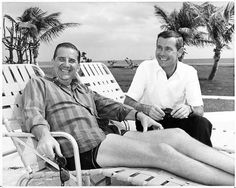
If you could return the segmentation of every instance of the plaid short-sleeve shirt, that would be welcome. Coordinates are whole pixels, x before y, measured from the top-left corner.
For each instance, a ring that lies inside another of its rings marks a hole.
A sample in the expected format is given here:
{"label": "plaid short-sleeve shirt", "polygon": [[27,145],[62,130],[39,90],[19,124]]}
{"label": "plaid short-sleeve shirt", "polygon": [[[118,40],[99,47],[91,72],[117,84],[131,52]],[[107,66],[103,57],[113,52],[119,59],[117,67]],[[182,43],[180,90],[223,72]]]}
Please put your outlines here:
{"label": "plaid short-sleeve shirt", "polygon": [[[98,125],[97,118],[110,119],[119,121],[123,121],[132,108],[126,105],[121,104],[104,97],[89,89],[77,80],[73,80],[70,88],[62,85],[55,79],[47,79],[39,77],[33,77],[27,84],[23,92],[23,112],[25,119],[25,126],[23,130],[30,133],[33,127],[39,125],[45,125],[52,131],[62,131],[71,134],[77,142],[81,153],[88,151],[95,147],[105,139],[105,135]],[[73,157],[73,150],[71,144],[65,139],[59,138],[61,139],[57,139],[62,149],[63,154],[67,157]]]}

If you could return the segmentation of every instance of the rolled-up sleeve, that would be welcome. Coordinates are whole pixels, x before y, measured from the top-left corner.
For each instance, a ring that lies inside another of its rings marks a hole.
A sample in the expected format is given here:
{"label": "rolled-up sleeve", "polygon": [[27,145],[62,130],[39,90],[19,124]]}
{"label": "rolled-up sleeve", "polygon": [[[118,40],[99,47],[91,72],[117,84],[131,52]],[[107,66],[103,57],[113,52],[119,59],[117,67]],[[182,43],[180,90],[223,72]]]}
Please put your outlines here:
{"label": "rolled-up sleeve", "polygon": [[129,106],[115,101],[98,94],[99,93],[94,92],[94,99],[96,107],[98,114],[98,116],[104,119],[109,119],[119,121],[123,121],[127,115],[133,108]]}
{"label": "rolled-up sleeve", "polygon": [[32,77],[27,84],[23,92],[22,97],[22,114],[23,112],[25,122],[24,123],[24,127],[22,127],[22,130],[26,132],[31,132],[32,128],[39,125],[44,125],[48,127],[50,131],[50,128],[48,123],[45,119],[45,85],[43,81],[38,78]]}
{"label": "rolled-up sleeve", "polygon": [[197,72],[194,68],[193,69],[192,67],[190,72],[189,70],[188,81],[186,85],[186,97],[187,103],[193,106],[199,106],[203,105],[203,101],[202,98],[200,85]]}

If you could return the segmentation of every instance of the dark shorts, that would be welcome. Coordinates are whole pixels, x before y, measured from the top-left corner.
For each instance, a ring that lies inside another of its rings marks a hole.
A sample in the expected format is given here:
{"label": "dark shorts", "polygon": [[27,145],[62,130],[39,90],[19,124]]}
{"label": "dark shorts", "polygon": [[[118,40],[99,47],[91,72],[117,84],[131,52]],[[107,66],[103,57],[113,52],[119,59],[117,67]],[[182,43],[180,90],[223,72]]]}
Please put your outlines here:
{"label": "dark shorts", "polygon": [[[82,153],[80,153],[81,168],[82,170],[91,169],[101,168],[97,163],[96,161],[97,157],[98,150],[101,144],[101,143],[94,148],[86,152]],[[69,170],[75,170],[75,164],[74,157],[70,157],[72,158],[66,158],[67,160],[67,164],[66,168]],[[123,136],[127,131],[125,130],[120,130],[122,131],[118,133],[117,131],[110,130],[104,133],[107,135],[110,134],[118,134]]]}
{"label": "dark shorts", "polygon": [[[82,170],[91,169],[101,168],[97,163],[96,161],[98,149],[99,149],[101,142],[99,145],[92,149],[86,152],[82,153],[80,153],[81,168]],[[72,158],[66,158],[67,160],[67,164],[66,168],[69,170],[75,170],[75,162],[74,157],[70,157]]]}

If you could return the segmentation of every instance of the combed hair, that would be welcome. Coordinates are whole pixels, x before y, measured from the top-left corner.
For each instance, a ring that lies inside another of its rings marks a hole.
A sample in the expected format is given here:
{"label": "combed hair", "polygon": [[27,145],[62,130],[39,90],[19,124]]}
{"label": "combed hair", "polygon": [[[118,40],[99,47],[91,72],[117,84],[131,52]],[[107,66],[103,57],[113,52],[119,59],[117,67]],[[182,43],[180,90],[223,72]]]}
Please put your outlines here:
{"label": "combed hair", "polygon": [[182,36],[178,33],[174,31],[170,30],[166,30],[168,31],[164,31],[160,33],[159,32],[157,39],[160,37],[165,38],[176,38],[176,46],[177,50],[178,50],[185,45],[183,45],[183,40]]}
{"label": "combed hair", "polygon": [[79,64],[80,60],[81,54],[79,50],[78,50],[76,46],[71,43],[67,42],[63,42],[65,43],[61,43],[57,45],[55,50],[54,53],[53,57],[54,61],[57,55],[57,50],[60,48],[64,48],[62,47],[66,48],[70,48],[76,50],[78,53],[78,58],[77,59]]}

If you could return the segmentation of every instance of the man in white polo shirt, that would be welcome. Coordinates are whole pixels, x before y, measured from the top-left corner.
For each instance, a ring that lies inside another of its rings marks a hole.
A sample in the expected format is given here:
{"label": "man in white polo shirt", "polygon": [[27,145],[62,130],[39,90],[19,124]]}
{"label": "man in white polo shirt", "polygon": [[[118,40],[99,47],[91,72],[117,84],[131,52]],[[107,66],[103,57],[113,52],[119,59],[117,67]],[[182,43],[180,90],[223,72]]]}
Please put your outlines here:
{"label": "man in white polo shirt", "polygon": [[178,127],[186,131],[190,135],[201,142],[207,145],[212,146],[210,138],[211,134],[212,125],[206,118],[202,117],[204,112],[200,86],[198,78],[197,71],[192,67],[177,60],[183,54],[183,39],[180,35],[173,31],[165,31],[158,34],[156,45],[156,58],[152,60],[148,60],[141,63],[137,69],[134,77],[125,99],[124,103],[129,105],[143,112],[162,124],[164,128],[171,128]]}

